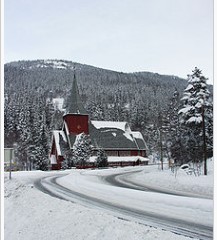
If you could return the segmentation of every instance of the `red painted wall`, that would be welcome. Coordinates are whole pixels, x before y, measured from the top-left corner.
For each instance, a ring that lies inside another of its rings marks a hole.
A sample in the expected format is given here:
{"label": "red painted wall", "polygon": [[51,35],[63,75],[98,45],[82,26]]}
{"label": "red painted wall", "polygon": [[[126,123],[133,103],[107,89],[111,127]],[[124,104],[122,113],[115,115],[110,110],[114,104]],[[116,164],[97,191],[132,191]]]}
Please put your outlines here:
{"label": "red painted wall", "polygon": [[65,115],[63,118],[66,121],[68,128],[70,134],[79,134],[83,132],[86,134],[89,134],[88,119],[88,115],[70,114]]}
{"label": "red painted wall", "polygon": [[57,153],[56,155],[57,163],[56,164],[52,164],[51,166],[51,170],[60,170],[62,166],[62,161],[64,160],[63,156],[57,156]]}
{"label": "red painted wall", "polygon": [[141,150],[141,156],[143,157],[147,157],[146,152],[146,150]]}
{"label": "red painted wall", "polygon": [[56,147],[54,139],[52,143],[51,151],[50,155],[53,154],[51,155],[55,155],[56,151]]}
{"label": "red painted wall", "polygon": [[139,154],[140,153],[136,150],[131,150],[131,156],[138,156]]}

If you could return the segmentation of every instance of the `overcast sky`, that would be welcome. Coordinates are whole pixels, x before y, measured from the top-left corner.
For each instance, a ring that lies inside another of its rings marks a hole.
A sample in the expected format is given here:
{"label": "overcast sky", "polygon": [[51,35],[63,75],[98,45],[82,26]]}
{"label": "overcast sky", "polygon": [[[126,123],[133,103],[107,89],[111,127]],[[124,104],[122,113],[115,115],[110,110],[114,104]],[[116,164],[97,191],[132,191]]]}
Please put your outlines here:
{"label": "overcast sky", "polygon": [[5,62],[17,60],[52,59],[64,59],[108,69],[126,72],[147,71],[179,76],[185,78],[196,66],[202,69],[203,74],[212,81],[213,77],[213,0],[90,0],[4,0],[4,56]]}

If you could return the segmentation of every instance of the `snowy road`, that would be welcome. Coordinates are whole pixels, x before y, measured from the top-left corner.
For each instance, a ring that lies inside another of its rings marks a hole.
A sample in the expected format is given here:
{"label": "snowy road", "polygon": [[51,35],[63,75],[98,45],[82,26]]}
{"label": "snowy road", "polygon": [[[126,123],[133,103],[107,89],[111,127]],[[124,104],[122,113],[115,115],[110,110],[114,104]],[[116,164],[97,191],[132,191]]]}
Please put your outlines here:
{"label": "snowy road", "polygon": [[172,191],[168,190],[163,190],[163,189],[156,186],[150,186],[144,183],[142,183],[142,184],[132,180],[130,177],[136,173],[138,173],[142,171],[140,170],[136,171],[133,171],[135,172],[113,174],[108,176],[103,177],[103,179],[104,181],[109,183],[114,186],[120,187],[133,189],[143,191],[150,192],[154,192],[166,194],[179,196],[183,196],[195,198],[200,198],[211,199],[211,197],[205,195],[193,193],[179,192],[174,190]]}
{"label": "snowy road", "polygon": [[[77,203],[95,208],[99,208],[111,213],[116,216],[127,221],[134,221],[146,225],[160,228],[182,235],[202,239],[212,239],[213,228],[212,227],[212,220],[210,217],[211,200],[198,198],[196,202],[189,197],[169,195],[156,192],[152,192],[152,190],[126,180],[129,175],[129,172],[114,174],[109,174],[107,170],[105,175],[95,171],[91,172],[81,171],[79,172],[67,175],[60,174],[53,176],[45,177],[35,182],[35,186],[40,190],[54,197]],[[201,218],[197,216],[202,215]],[[133,174],[132,170],[130,174]]]}

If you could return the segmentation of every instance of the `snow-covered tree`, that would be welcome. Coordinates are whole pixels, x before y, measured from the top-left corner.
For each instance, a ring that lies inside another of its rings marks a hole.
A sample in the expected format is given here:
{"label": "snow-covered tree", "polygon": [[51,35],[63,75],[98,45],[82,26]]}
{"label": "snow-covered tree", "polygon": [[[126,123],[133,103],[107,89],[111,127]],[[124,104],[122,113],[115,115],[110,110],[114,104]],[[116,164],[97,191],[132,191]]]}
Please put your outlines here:
{"label": "snow-covered tree", "polygon": [[63,162],[62,163],[62,169],[69,169],[74,166],[73,157],[73,151],[74,150],[70,149],[68,142],[63,139],[62,135],[59,135],[59,143],[61,147],[61,151],[64,158]]}
{"label": "snow-covered tree", "polygon": [[206,80],[207,80],[202,74],[201,70],[197,68],[195,68],[192,75],[188,75],[188,85],[184,91],[184,95],[182,99],[181,99],[183,103],[183,107],[179,110],[179,113],[181,117],[181,122],[186,124],[195,126],[196,125],[200,125],[202,122],[202,109],[204,108],[208,109],[211,105],[210,100],[210,93],[208,89],[207,88]]}
{"label": "snow-covered tree", "polygon": [[91,118],[91,119],[101,121],[99,120],[104,120],[103,111],[103,109],[100,103],[96,103],[89,101],[87,105],[86,104],[86,108],[88,112],[89,114],[90,112]]}
{"label": "snow-covered tree", "polygon": [[177,90],[178,89],[176,89],[173,94],[172,98],[170,100],[168,114],[169,126],[169,130],[170,134],[174,139],[178,134],[179,136],[180,131],[179,116],[178,112],[179,110],[180,101],[179,94]]}
{"label": "snow-covered tree", "polygon": [[[207,79],[203,76],[201,70],[195,67],[192,74],[188,76],[188,85],[184,91],[184,95],[181,100],[183,104],[182,108],[179,110],[180,118],[181,123],[184,128],[185,126],[185,133],[189,136],[188,141],[188,146],[192,145],[188,152],[194,156],[196,161],[200,161],[204,160],[206,163],[207,151],[207,142],[210,142],[210,147],[212,147],[212,141],[209,140],[212,139],[212,125],[213,123],[212,118],[213,118],[212,113],[212,103],[210,97],[210,93],[207,87],[206,83]],[[206,166],[204,172],[206,175]]]}
{"label": "snow-covered tree", "polygon": [[32,165],[31,158],[29,158],[29,148],[32,142],[32,138],[33,138],[32,134],[31,117],[31,103],[30,98],[27,98],[27,97],[23,99],[24,103],[25,104],[23,104],[18,117],[18,126],[17,126],[19,134],[18,151],[19,160],[25,165],[27,171],[32,169]]}
{"label": "snow-covered tree", "polygon": [[99,148],[98,153],[97,151],[97,156],[96,160],[98,168],[99,167],[107,167],[108,165],[108,157],[105,151],[103,150],[105,149]]}
{"label": "snow-covered tree", "polygon": [[187,159],[185,155],[185,150],[186,148],[183,143],[184,138],[182,138],[183,132],[180,125],[179,116],[178,111],[179,113],[180,101],[179,94],[177,90],[178,89],[176,89],[173,94],[172,99],[171,97],[168,111],[169,127],[169,143],[170,141],[169,147],[170,157],[174,160],[175,164],[179,164],[182,165]]}
{"label": "snow-covered tree", "polygon": [[91,154],[92,148],[91,141],[89,136],[83,133],[80,134],[76,136],[76,140],[73,147],[73,161],[76,165],[83,166],[89,161]]}
{"label": "snow-covered tree", "polygon": [[5,143],[5,147],[9,147],[13,146],[13,143],[17,142],[18,136],[18,119],[20,112],[20,105],[17,100],[17,94],[13,94],[15,95],[9,97],[7,96],[5,97],[4,106],[4,127]]}
{"label": "snow-covered tree", "polygon": [[39,144],[38,144],[36,153],[37,155],[35,165],[36,169],[44,171],[47,171],[48,169],[48,151],[47,136],[45,128],[45,126],[42,126],[41,132],[39,140]]}

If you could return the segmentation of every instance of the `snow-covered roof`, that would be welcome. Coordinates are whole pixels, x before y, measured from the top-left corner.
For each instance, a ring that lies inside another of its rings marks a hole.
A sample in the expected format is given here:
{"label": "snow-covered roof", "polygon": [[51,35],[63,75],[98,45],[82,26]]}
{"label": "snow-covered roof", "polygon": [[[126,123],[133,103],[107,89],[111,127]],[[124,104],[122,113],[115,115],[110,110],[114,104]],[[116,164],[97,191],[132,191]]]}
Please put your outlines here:
{"label": "snow-covered roof", "polygon": [[142,132],[136,131],[131,131],[131,133],[137,145],[138,149],[142,150],[146,150],[147,148],[147,146],[143,137],[141,133]]}
{"label": "snow-covered roof", "polygon": [[127,122],[123,122],[107,121],[91,121],[91,122],[94,126],[95,128],[99,129],[106,128],[110,128],[119,129],[123,131],[131,131],[128,123]]}
{"label": "snow-covered roof", "polygon": [[141,132],[137,131],[131,131],[131,133],[133,136],[135,138],[143,140],[143,136],[142,136]]}
{"label": "snow-covered roof", "polygon": [[131,133],[131,130],[128,123],[127,122],[123,122],[101,121],[91,121],[91,123],[89,126],[89,133],[92,140],[92,142],[95,148],[101,147],[108,150],[137,150],[139,149],[136,141]]}
{"label": "snow-covered roof", "polygon": [[54,138],[56,146],[57,153],[60,157],[62,154],[61,154],[60,139],[60,135],[64,141],[67,142],[66,137],[64,131],[60,130],[54,130],[53,133]]}

